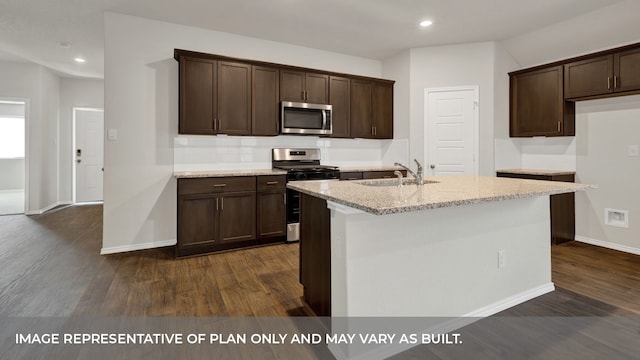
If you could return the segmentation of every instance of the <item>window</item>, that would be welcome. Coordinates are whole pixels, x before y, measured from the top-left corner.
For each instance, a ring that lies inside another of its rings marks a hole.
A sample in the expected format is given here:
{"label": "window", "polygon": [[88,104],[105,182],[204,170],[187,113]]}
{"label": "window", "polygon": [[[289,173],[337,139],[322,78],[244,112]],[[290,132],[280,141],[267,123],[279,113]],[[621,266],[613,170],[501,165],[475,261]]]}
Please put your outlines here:
{"label": "window", "polygon": [[25,121],[23,117],[9,117],[0,115],[0,158],[25,158]]}

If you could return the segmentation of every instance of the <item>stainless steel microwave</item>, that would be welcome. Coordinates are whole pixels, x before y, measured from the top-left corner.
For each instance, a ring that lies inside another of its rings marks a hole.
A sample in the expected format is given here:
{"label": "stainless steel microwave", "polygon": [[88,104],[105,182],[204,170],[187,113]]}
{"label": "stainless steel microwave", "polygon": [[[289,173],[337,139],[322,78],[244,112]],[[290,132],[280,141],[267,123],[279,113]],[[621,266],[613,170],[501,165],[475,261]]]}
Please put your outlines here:
{"label": "stainless steel microwave", "polygon": [[280,134],[297,134],[320,135],[328,135],[332,134],[332,105],[292,102],[281,101],[281,109]]}

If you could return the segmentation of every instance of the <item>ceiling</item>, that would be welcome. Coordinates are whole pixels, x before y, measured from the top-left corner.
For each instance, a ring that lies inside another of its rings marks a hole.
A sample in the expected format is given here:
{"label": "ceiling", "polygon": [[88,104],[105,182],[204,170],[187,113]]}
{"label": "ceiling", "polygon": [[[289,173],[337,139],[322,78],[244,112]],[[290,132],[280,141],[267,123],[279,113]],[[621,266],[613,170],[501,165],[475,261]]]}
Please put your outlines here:
{"label": "ceiling", "polygon": [[[386,0],[111,0],[0,0],[0,60],[32,62],[46,66],[65,76],[102,78],[104,73],[104,37],[103,12],[108,11],[287,43],[373,59],[381,60],[409,48],[448,44],[509,39],[596,10],[618,3],[623,0]],[[417,25],[423,19],[433,20],[433,26],[423,29]],[[76,64],[73,59],[79,56],[86,58],[86,64]]]}

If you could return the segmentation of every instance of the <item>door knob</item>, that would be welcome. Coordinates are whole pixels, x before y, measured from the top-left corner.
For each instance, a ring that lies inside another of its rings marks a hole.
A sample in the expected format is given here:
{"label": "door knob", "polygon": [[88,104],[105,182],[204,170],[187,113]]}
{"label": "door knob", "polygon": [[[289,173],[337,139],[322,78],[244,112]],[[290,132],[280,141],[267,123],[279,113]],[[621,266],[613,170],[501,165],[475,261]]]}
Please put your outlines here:
{"label": "door knob", "polygon": [[435,164],[430,164],[430,168],[433,169],[435,169],[436,165],[435,167]]}
{"label": "door knob", "polygon": [[77,163],[81,163],[81,159],[77,159],[77,161],[76,159]]}

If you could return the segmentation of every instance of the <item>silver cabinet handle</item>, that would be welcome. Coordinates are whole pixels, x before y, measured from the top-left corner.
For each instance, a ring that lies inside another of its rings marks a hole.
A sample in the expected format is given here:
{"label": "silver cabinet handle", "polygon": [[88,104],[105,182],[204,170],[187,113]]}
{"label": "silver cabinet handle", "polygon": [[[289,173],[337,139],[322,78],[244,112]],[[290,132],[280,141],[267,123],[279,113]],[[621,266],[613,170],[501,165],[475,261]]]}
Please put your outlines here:
{"label": "silver cabinet handle", "polygon": [[226,187],[226,184],[214,184],[213,187]]}
{"label": "silver cabinet handle", "polygon": [[561,132],[561,123],[559,120],[557,123],[557,131],[560,132]]}
{"label": "silver cabinet handle", "polygon": [[220,210],[219,209],[219,198],[216,198],[216,211]]}
{"label": "silver cabinet handle", "polygon": [[286,193],[283,193],[283,204],[287,205],[286,204]]}
{"label": "silver cabinet handle", "polygon": [[278,181],[269,181],[265,184],[270,185],[274,185],[278,184]]}
{"label": "silver cabinet handle", "polygon": [[611,89],[611,79],[609,76],[607,79],[607,89]]}
{"label": "silver cabinet handle", "polygon": [[616,89],[618,87],[617,76],[614,76],[614,89]]}
{"label": "silver cabinet handle", "polygon": [[220,198],[221,202],[221,206],[220,210],[223,211],[224,209],[224,198]]}

